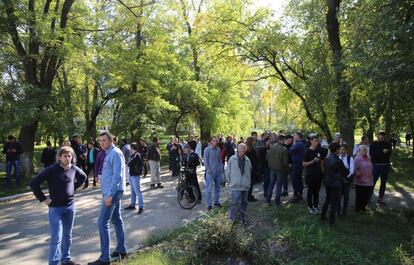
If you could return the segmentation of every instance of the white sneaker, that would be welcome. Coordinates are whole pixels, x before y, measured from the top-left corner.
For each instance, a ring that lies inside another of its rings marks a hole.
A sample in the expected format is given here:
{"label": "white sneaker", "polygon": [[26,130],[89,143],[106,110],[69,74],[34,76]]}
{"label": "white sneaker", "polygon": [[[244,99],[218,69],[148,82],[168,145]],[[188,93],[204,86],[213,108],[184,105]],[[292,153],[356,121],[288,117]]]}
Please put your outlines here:
{"label": "white sneaker", "polygon": [[313,210],[315,214],[318,214],[319,213],[319,209],[316,207],[314,207]]}
{"label": "white sneaker", "polygon": [[315,214],[314,209],[315,208],[312,208],[308,207],[308,210],[310,214]]}

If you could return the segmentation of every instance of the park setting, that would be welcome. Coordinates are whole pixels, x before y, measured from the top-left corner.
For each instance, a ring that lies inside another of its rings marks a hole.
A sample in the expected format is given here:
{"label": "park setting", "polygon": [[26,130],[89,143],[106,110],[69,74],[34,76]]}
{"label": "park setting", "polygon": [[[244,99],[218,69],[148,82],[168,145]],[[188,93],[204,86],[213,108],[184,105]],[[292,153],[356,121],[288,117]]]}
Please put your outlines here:
{"label": "park setting", "polygon": [[233,265],[281,264],[414,264],[414,2],[403,0],[13,0],[1,0],[0,5],[0,207],[0,264],[37,265],[43,264],[88,265],[228,264]]}

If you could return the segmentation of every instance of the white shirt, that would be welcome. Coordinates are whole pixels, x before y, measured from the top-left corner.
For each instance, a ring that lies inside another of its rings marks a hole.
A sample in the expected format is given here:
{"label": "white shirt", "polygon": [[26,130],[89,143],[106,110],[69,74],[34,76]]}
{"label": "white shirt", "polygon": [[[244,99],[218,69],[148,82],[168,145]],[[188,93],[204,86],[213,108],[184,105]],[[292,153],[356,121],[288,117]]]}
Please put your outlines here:
{"label": "white shirt", "polygon": [[347,179],[348,178],[354,174],[354,160],[352,156],[350,158],[350,162],[349,164],[351,165],[348,165],[348,158],[347,160],[348,155],[342,156],[341,154],[340,158],[343,162],[343,163],[348,170],[349,170],[349,174],[347,175]]}

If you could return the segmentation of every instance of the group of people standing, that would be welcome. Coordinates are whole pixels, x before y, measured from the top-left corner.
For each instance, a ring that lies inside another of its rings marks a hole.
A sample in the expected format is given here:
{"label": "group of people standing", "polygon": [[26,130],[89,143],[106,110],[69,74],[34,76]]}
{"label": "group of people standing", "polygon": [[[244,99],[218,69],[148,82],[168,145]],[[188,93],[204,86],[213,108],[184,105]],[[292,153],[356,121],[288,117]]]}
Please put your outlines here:
{"label": "group of people standing", "polygon": [[[220,198],[223,177],[231,191],[232,205],[230,212],[230,219],[235,222],[237,208],[240,212],[240,222],[245,222],[245,213],[248,202],[258,201],[251,193],[254,184],[263,180],[263,192],[266,202],[271,206],[273,195],[275,207],[281,207],[281,196],[288,196],[288,178],[290,174],[293,189],[293,193],[289,202],[297,203],[303,200],[304,181],[307,187],[307,208],[310,214],[320,214],[322,220],[327,219],[328,208],[330,208],[329,219],[330,224],[334,224],[336,216],[343,216],[347,215],[351,185],[355,184],[355,212],[365,212],[371,198],[375,185],[379,178],[381,182],[377,205],[385,206],[384,198],[390,165],[390,158],[392,150],[391,143],[385,140],[385,135],[383,131],[378,132],[378,139],[369,144],[366,136],[362,136],[361,143],[357,144],[353,150],[348,150],[348,146],[339,133],[335,134],[332,143],[328,144],[326,140],[318,134],[312,133],[305,139],[299,130],[291,136],[281,132],[277,134],[263,133],[259,139],[255,131],[246,140],[236,143],[234,136],[228,136],[225,141],[223,137],[213,137],[204,152],[205,177],[206,183],[205,194],[208,211],[212,209],[213,203],[211,198],[214,184],[214,206],[221,207]],[[319,193],[323,183],[326,191],[326,199],[321,210],[319,206]],[[227,162],[226,167],[223,158],[223,152]],[[220,147],[221,142],[225,143]]]}
{"label": "group of people standing", "polygon": [[[288,186],[288,178],[290,174],[293,189],[293,193],[289,202],[296,203],[302,201],[304,188],[302,174],[304,169],[307,189],[307,208],[310,214],[319,214],[324,221],[330,207],[329,222],[334,225],[336,216],[343,216],[347,214],[350,188],[355,182],[355,212],[365,212],[377,180],[382,179],[377,204],[385,205],[384,198],[390,165],[391,145],[385,138],[385,132],[378,132],[378,140],[369,144],[365,135],[351,152],[339,133],[334,135],[334,141],[329,144],[318,134],[309,134],[306,140],[299,130],[292,135],[264,133],[259,137],[255,131],[250,136],[237,142],[235,135],[212,137],[204,150],[198,138],[191,137],[188,143],[172,138],[167,147],[169,155],[169,167],[174,177],[180,173],[180,166],[184,165],[189,171],[188,180],[198,188],[201,202],[201,193],[197,177],[197,167],[203,162],[205,167],[205,185],[204,196],[208,211],[215,207],[221,208],[221,189],[227,185],[231,192],[231,205],[229,216],[231,221],[236,221],[239,212],[240,223],[245,223],[248,202],[258,201],[253,195],[253,185],[263,181],[263,193],[267,204],[272,205],[272,197],[276,207],[281,207],[281,197],[289,195]],[[125,191],[127,178],[131,186],[131,203],[125,210],[135,210],[138,200],[138,214],[142,214],[144,210],[140,181],[145,163],[148,162],[151,173],[151,189],[163,188],[160,176],[160,164],[161,156],[158,137],[153,137],[151,144],[147,146],[144,139],[130,144],[124,141],[122,146],[118,148],[116,138],[108,132],[102,132],[99,136],[99,147],[92,138],[85,147],[79,135],[74,135],[71,141],[64,142],[61,148],[56,152],[49,141],[40,159],[46,168],[31,180],[30,186],[37,199],[49,207],[49,222],[51,234],[49,253],[49,264],[79,264],[71,260],[70,251],[73,224],[76,213],[74,192],[83,185],[88,188],[88,176],[93,171],[93,186],[100,184],[102,195],[98,224],[101,254],[97,260],[87,264],[94,265],[110,264],[110,257],[125,257],[126,253],[124,226],[121,213],[121,199]],[[5,147],[8,160],[7,171],[14,165],[17,175],[19,166],[15,159],[22,151],[15,138],[11,137]],[[114,224],[117,241],[115,252],[110,252],[109,221]],[[319,192],[323,183],[325,184],[326,199],[321,210],[319,210]],[[48,198],[40,189],[43,182],[48,182],[49,194]],[[56,155],[57,162],[53,159]]]}

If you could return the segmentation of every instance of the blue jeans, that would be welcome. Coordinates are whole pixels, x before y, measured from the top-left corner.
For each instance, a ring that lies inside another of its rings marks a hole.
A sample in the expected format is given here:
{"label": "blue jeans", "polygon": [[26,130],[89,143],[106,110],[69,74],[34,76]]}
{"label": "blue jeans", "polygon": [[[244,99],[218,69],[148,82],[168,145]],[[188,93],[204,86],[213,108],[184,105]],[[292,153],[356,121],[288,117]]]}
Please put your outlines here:
{"label": "blue jeans", "polygon": [[292,165],[292,184],[294,192],[294,197],[301,197],[303,193],[303,189],[302,172],[302,162],[293,162]]}
{"label": "blue jeans", "polygon": [[275,203],[278,207],[281,203],[280,199],[282,190],[282,188],[286,174],[283,173],[278,171],[270,171],[269,180],[269,184],[266,198],[268,203],[269,201],[270,203],[274,188],[275,184],[276,186]]}
{"label": "blue jeans", "polygon": [[140,187],[140,176],[130,176],[131,192],[131,206],[135,206],[137,198],[138,196],[138,202],[139,208],[143,208],[143,198],[142,193]]}
{"label": "blue jeans", "polygon": [[49,207],[49,224],[51,236],[50,244],[49,249],[49,265],[56,265],[60,262],[67,262],[71,259],[70,254],[70,250],[72,239],[72,231],[76,210],[75,206],[73,203],[72,205],[63,207]]}
{"label": "blue jeans", "polygon": [[207,206],[210,207],[212,206],[212,199],[211,194],[213,186],[213,182],[214,183],[215,197],[215,204],[219,204],[220,202],[220,197],[221,185],[222,175],[221,171],[216,173],[207,173],[206,176],[205,199],[206,197]]}
{"label": "blue jeans", "polygon": [[117,243],[116,250],[119,253],[126,253],[124,224],[122,219],[121,212],[121,200],[123,192],[118,191],[112,198],[112,202],[111,206],[107,208],[105,204],[105,198],[102,198],[102,202],[98,219],[98,226],[100,241],[101,251],[101,255],[99,258],[101,261],[108,262],[110,261],[110,227],[109,222],[111,221],[115,227],[115,231],[117,239]]}
{"label": "blue jeans", "polygon": [[16,161],[6,161],[6,185],[9,186],[11,185],[11,175],[12,167],[14,167],[14,171],[16,176],[16,185],[19,185],[20,183],[20,161],[18,160],[14,160]]}
{"label": "blue jeans", "polygon": [[[232,204],[230,210],[230,220],[234,222],[236,220],[237,212],[240,208],[240,220],[244,221],[245,219],[248,202],[247,200],[248,198],[248,191],[233,191],[231,192]],[[239,205],[240,203],[240,207],[239,209]]]}
{"label": "blue jeans", "polygon": [[389,164],[374,164],[373,166],[374,188],[379,178],[381,179],[378,201],[381,201],[383,198],[385,193],[386,187],[390,166]]}

